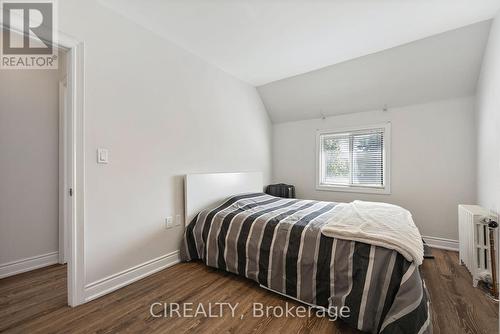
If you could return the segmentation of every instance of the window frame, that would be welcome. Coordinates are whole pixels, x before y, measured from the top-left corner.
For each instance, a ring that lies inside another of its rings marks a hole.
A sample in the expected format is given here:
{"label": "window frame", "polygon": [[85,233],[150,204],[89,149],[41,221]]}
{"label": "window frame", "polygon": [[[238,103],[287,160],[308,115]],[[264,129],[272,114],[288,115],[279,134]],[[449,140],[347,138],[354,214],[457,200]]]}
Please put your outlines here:
{"label": "window frame", "polygon": [[[391,194],[390,181],[391,160],[390,156],[391,150],[391,125],[390,122],[375,124],[343,128],[333,128],[321,130],[317,130],[316,135],[316,190],[324,191],[345,192],[365,193],[370,194]],[[367,131],[377,129],[384,129],[383,160],[383,177],[384,183],[383,187],[371,187],[352,185],[331,185],[321,183],[322,177],[322,167],[321,136],[326,135],[339,134],[353,132]]]}

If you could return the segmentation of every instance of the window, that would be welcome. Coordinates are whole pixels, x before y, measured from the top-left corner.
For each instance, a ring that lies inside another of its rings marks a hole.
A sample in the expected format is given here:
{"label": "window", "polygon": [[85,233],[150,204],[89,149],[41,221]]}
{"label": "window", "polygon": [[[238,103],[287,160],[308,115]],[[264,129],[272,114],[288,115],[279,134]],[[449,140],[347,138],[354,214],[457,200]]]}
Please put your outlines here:
{"label": "window", "polygon": [[389,176],[390,123],[378,125],[350,129],[323,131],[318,131],[317,138],[318,166],[317,189],[321,190],[344,191],[390,194]]}

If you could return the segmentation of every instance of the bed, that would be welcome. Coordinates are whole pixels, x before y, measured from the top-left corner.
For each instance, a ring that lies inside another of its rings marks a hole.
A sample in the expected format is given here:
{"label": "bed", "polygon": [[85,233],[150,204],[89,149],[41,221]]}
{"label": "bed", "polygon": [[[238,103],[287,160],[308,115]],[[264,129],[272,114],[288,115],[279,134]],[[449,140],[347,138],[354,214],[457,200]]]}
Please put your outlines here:
{"label": "bed", "polygon": [[[247,277],[272,290],[308,304],[326,308],[348,306],[350,311],[349,316],[340,318],[353,327],[370,333],[431,333],[431,327],[428,295],[418,267],[393,250],[364,243],[327,237],[321,233],[321,228],[331,216],[336,203],[319,201],[278,198],[262,193],[258,175],[242,173],[241,188],[226,180],[226,174],[211,174],[213,179],[207,179],[204,174],[186,180],[186,216],[188,220],[181,249],[182,261],[202,260],[206,265]],[[234,193],[216,201],[227,191]],[[207,191],[205,197],[198,194]]]}

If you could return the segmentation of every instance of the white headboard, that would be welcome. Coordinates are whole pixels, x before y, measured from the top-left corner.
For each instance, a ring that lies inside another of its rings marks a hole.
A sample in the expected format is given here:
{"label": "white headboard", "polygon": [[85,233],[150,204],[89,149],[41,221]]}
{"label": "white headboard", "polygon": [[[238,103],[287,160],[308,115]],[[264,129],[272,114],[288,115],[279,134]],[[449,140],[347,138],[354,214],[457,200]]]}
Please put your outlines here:
{"label": "white headboard", "polygon": [[202,210],[218,204],[233,195],[245,193],[258,192],[263,192],[263,180],[261,172],[244,172],[240,173],[222,173],[200,174],[189,174],[185,175],[184,189],[185,195],[185,225],[189,224],[194,217]]}

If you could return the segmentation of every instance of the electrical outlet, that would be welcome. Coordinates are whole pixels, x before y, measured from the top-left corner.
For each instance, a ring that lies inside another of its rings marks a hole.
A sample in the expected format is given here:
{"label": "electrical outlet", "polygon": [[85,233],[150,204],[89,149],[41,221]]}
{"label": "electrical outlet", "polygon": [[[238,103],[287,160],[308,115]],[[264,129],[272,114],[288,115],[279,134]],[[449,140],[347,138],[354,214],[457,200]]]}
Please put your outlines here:
{"label": "electrical outlet", "polygon": [[171,216],[170,216],[166,218],[166,228],[168,229],[172,228],[173,224],[173,220]]}
{"label": "electrical outlet", "polygon": [[181,226],[181,215],[177,214],[176,217],[175,222],[175,226]]}

